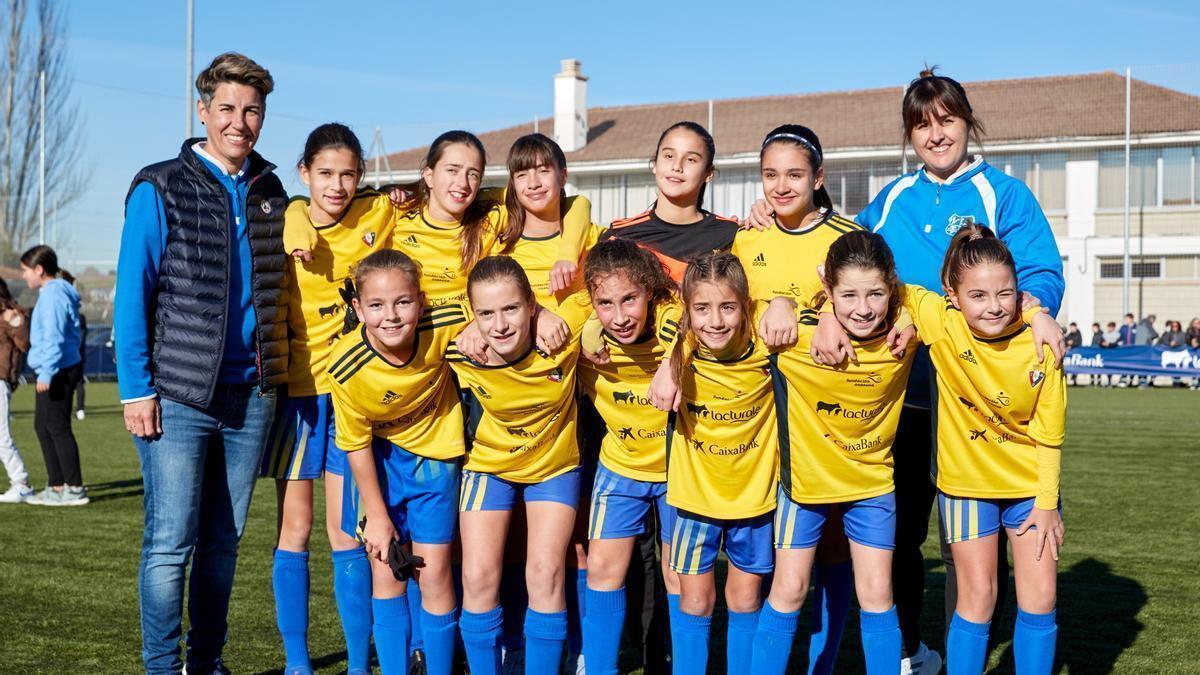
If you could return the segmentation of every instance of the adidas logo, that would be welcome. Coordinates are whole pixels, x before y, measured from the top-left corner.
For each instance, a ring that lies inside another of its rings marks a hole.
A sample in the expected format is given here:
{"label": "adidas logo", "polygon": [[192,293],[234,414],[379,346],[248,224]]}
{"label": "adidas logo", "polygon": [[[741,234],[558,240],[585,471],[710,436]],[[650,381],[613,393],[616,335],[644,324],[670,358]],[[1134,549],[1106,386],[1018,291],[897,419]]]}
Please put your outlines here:
{"label": "adidas logo", "polygon": [[480,386],[476,386],[475,388],[478,395],[482,398],[490,399],[491,395],[486,391],[484,387]]}
{"label": "adidas logo", "polygon": [[971,350],[971,348],[959,354],[959,358],[972,364],[979,365]]}
{"label": "adidas logo", "polygon": [[382,404],[389,404],[399,399],[400,395],[393,391],[389,389],[384,395],[381,401]]}
{"label": "adidas logo", "polygon": [[754,266],[766,266],[767,264],[764,253],[760,253],[753,259],[752,264]]}
{"label": "adidas logo", "polygon": [[400,242],[407,246],[415,248],[421,248],[421,246],[414,234],[407,237]]}

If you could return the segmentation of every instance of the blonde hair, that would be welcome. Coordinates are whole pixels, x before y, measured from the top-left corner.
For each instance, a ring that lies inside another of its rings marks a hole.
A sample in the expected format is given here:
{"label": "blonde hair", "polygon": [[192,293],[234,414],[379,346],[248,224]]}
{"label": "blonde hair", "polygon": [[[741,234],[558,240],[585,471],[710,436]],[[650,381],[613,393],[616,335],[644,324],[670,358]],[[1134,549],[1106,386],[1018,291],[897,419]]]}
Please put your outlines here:
{"label": "blonde hair", "polygon": [[236,52],[227,52],[218,56],[200,73],[195,82],[195,86],[205,106],[209,106],[218,86],[223,83],[228,82],[250,86],[259,92],[265,105],[266,97],[273,91],[274,81],[268,70],[244,55]]}
{"label": "blonde hair", "polygon": [[704,283],[721,284],[733,291],[740,303],[741,322],[737,339],[741,339],[751,327],[753,322],[753,306],[745,271],[739,259],[730,252],[712,251],[697,256],[690,261],[683,277],[680,294],[683,307],[678,334],[670,359],[671,374],[674,381],[679,383],[685,359],[689,361],[696,348],[698,340],[693,333],[690,323],[689,304],[697,287]]}

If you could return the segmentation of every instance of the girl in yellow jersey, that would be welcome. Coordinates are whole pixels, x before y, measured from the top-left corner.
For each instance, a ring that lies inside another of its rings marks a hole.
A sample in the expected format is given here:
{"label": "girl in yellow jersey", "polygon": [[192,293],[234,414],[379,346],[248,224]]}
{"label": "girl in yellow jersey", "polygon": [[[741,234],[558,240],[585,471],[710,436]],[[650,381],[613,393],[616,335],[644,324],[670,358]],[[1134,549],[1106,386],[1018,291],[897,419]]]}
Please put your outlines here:
{"label": "girl in yellow jersey", "polygon": [[371,190],[355,190],[364,169],[360,143],[351,130],[340,124],[323,124],[309,135],[299,167],[301,179],[310,189],[311,198],[292,200],[286,213],[284,243],[289,252],[300,250],[305,252],[289,259],[287,271],[289,291],[290,367],[286,399],[280,402],[264,454],[262,475],[276,478],[279,509],[279,532],[274,557],[273,582],[279,630],[284,642],[288,670],[311,668],[306,641],[308,621],[308,545],[313,519],[313,479],[325,474],[326,528],[333,551],[335,594],[345,634],[350,672],[364,671],[368,667],[371,621],[369,565],[360,544],[342,532],[339,521],[345,458],[334,442],[334,419],[326,370],[330,354],[345,327],[349,305],[342,293],[343,282],[350,278],[355,263],[370,252],[389,247],[395,213],[387,197]]}
{"label": "girl in yellow jersey", "polygon": [[625,579],[638,535],[654,530],[650,519],[657,510],[666,590],[673,606],[678,606],[679,581],[668,565],[675,508],[666,503],[666,456],[664,439],[667,414],[653,407],[644,394],[665,353],[677,334],[679,309],[675,301],[675,287],[656,257],[628,240],[614,239],[597,244],[587,255],[583,277],[602,328],[608,355],[606,363],[581,362],[580,386],[602,420],[599,465],[595,476],[590,512],[583,645],[587,672],[601,675],[616,674],[620,641],[625,623],[626,599]]}
{"label": "girl in yellow jersey", "polygon": [[371,560],[375,644],[383,673],[407,674],[412,620],[404,581],[388,563],[392,543],[406,543],[423,562],[416,574],[423,588],[417,624],[422,628],[428,673],[451,673],[457,630],[457,601],[451,576],[451,545],[455,531],[460,459],[464,452],[463,421],[457,390],[444,354],[467,320],[464,309],[455,303],[434,308],[425,307],[418,265],[402,252],[386,249],[365,257],[356,267],[353,306],[362,326],[338,342],[330,359],[329,372],[332,398],[337,420],[337,444],[346,452],[354,484],[347,483],[347,504],[355,522],[365,516],[360,534]]}
{"label": "girl in yellow jersey", "polygon": [[[579,461],[575,389],[579,339],[573,338],[564,349],[549,357],[535,348],[532,326],[536,305],[526,273],[510,256],[490,256],[475,265],[468,279],[468,295],[476,324],[488,345],[488,362],[484,365],[452,350],[448,357],[462,387],[471,400],[472,447],[465,467],[459,508],[463,559],[463,609],[460,626],[472,673],[499,673],[500,663],[499,640],[503,618],[498,596],[504,548],[512,509],[518,499],[524,500],[529,528],[526,573],[529,602],[525,620],[525,660],[527,672],[555,672],[560,664],[567,627],[563,581],[566,550],[574,522],[579,489]],[[574,337],[591,309],[584,296],[559,304]]]}
{"label": "girl in yellow jersey", "polygon": [[906,301],[937,371],[937,490],[943,533],[951,549],[958,579],[957,604],[948,635],[947,672],[981,673],[986,662],[989,623],[996,600],[994,578],[998,555],[996,540],[1002,529],[1011,543],[1018,601],[1014,646],[1017,673],[1050,673],[1053,664],[1057,629],[1055,621],[1056,565],[1063,535],[1059,493],[1060,453],[1064,435],[1066,391],[1062,369],[1048,350],[1042,359],[1035,355],[1033,330],[1060,330],[1054,321],[1038,307],[1020,314],[1014,261],[1007,247],[986,226],[968,225],[959,230],[950,242],[941,273],[947,298],[910,285]]}
{"label": "girl in yellow jersey", "polygon": [[887,341],[903,299],[891,253],[880,235],[858,230],[841,236],[830,246],[824,263],[825,293],[838,320],[857,345],[858,360],[833,367],[817,364],[808,352],[818,319],[813,311],[802,315],[796,345],[774,357],[780,428],[780,489],[775,521],[776,570],[768,601],[762,612],[754,646],[753,671],[756,675],[786,672],[799,611],[807,593],[818,543],[831,513],[843,513],[837,525],[849,537],[855,585],[860,605],[863,648],[867,673],[899,673],[902,636],[890,588],[896,517],[892,449],[914,351],[901,358],[894,357]]}
{"label": "girl in yellow jersey", "polygon": [[681,593],[679,609],[672,607],[671,628],[675,669],[679,672],[704,673],[707,664],[709,631],[715,600],[714,567],[719,548],[730,558],[725,590],[728,609],[727,661],[730,674],[749,672],[763,576],[773,571],[772,518],[776,503],[778,433],[767,348],[753,333],[756,318],[743,268],[733,254],[712,252],[693,258],[684,275],[681,296],[683,311],[679,334],[668,363],[680,388],[680,408],[669,417],[666,440],[668,456],[667,502],[678,510],[671,543],[671,567],[679,576]]}

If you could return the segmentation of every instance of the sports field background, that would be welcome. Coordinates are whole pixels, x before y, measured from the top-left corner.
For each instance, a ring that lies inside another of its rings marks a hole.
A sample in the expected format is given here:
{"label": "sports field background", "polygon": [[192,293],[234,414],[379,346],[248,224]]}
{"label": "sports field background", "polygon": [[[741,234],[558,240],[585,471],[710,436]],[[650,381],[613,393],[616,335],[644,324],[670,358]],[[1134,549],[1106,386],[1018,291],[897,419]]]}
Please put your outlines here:
{"label": "sports field background", "polygon": [[[1066,546],[1060,565],[1059,616],[1059,673],[1199,673],[1200,585],[1196,553],[1200,535],[1200,395],[1193,391],[1071,388],[1063,476]],[[140,669],[136,574],[142,528],[141,483],[136,454],[123,428],[115,384],[89,384],[87,420],[76,423],[85,479],[93,501],[88,507],[55,509],[23,505],[0,505],[0,673],[94,672],[133,673]],[[235,674],[279,672],[283,656],[275,628],[270,576],[275,512],[274,486],[264,480],[258,485],[241,553],[231,611],[226,661]],[[313,536],[310,649],[319,673],[344,673],[345,660],[332,592],[329,556],[323,528],[318,523]],[[14,396],[12,428],[38,488],[45,482],[44,465],[32,429],[33,387],[23,386]],[[944,574],[932,537],[926,548],[930,587],[926,596],[925,629],[930,646],[943,651],[941,632]],[[862,672],[857,624],[852,618],[844,639],[839,673]],[[1003,642],[992,651],[990,672],[1011,672],[1011,643]],[[714,624],[712,672],[723,672],[723,621]],[[806,634],[797,637],[795,667],[801,669],[807,647]],[[1005,620],[1005,635],[1011,635],[1011,616]]]}

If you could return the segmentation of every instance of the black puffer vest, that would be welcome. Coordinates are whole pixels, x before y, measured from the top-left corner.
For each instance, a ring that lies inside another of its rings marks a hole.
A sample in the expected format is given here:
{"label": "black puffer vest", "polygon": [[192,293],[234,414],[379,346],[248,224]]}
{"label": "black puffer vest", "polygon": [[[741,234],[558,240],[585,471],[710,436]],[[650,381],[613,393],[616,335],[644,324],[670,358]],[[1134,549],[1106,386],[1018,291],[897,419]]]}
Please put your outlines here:
{"label": "black puffer vest", "polygon": [[[223,355],[230,282],[231,246],[236,245],[230,234],[231,204],[226,190],[191,148],[203,139],[186,140],[178,158],[148,166],[134,178],[129,194],[141,181],[153,184],[164,204],[167,224],[167,243],[160,267],[156,295],[149,304],[153,317],[151,369],[156,390],[164,398],[203,408],[211,403]],[[282,240],[287,195],[279,179],[272,172],[274,166],[252,151],[247,170],[249,183],[246,210],[252,262],[251,293],[256,322],[256,362],[261,393],[286,382],[288,363],[287,305],[284,293],[286,256]]]}

